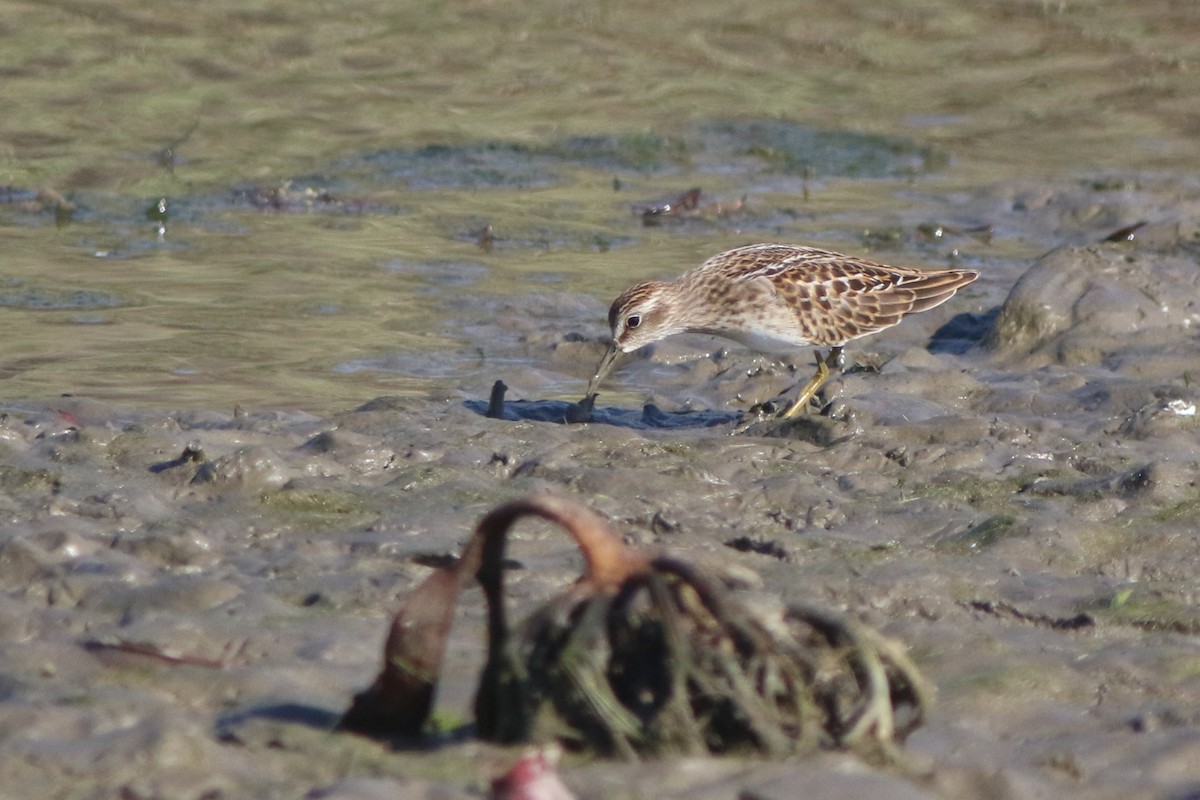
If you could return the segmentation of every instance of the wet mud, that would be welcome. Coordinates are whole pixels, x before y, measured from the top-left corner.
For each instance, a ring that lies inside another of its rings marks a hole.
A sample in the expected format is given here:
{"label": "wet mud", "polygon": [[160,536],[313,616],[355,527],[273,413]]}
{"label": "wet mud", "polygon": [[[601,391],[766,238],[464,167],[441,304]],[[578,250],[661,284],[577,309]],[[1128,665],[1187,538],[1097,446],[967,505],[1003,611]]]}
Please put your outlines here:
{"label": "wet mud", "polygon": [[[60,796],[85,797],[115,786],[131,797],[312,793],[320,797],[471,796],[504,770],[513,756],[456,734],[400,751],[333,729],[337,719],[377,669],[388,620],[406,591],[459,550],[484,511],[535,490],[575,497],[606,517],[630,542],[697,560],[727,577],[745,604],[818,603],[895,637],[938,689],[938,704],[905,748],[925,764],[919,776],[855,769],[836,753],[789,764],[728,759],[604,766],[566,759],[559,773],[582,798],[621,794],[719,797],[732,790],[770,798],[801,779],[819,796],[1030,797],[1052,793],[1096,797],[1186,796],[1200,752],[1200,675],[1196,668],[1200,429],[1196,417],[1196,241],[1193,216],[1153,238],[1058,248],[1032,264],[1007,293],[1002,280],[849,350],[848,370],[825,389],[820,407],[786,424],[767,419],[735,436],[730,430],[752,404],[785,391],[806,374],[807,363],[779,364],[739,349],[694,355],[695,339],[671,340],[621,366],[617,382],[652,394],[654,406],[601,401],[594,424],[560,424],[569,402],[510,395],[490,417],[488,397],[384,397],[328,417],[291,412],[145,413],[69,396],[51,406],[9,408],[4,417],[0,557],[5,756],[0,767],[9,786],[36,779]],[[510,601],[519,608],[551,598],[577,569],[571,548],[540,523],[522,523],[511,546]],[[482,598],[468,591],[455,623],[435,717],[448,733],[466,722],[482,633]],[[581,337],[543,323],[521,346],[553,366],[565,348],[581,377],[604,350],[603,334]]]}

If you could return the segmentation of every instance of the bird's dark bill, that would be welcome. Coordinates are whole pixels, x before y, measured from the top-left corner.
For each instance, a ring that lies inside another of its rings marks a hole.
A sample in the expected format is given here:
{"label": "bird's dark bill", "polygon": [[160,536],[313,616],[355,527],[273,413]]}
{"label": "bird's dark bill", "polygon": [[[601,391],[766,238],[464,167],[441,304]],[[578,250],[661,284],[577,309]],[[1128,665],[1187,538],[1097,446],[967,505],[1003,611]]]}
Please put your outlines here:
{"label": "bird's dark bill", "polygon": [[609,347],[599,364],[593,376],[588,385],[585,397],[585,401],[590,398],[594,397],[601,383],[611,369],[617,357],[621,352],[614,341]]}

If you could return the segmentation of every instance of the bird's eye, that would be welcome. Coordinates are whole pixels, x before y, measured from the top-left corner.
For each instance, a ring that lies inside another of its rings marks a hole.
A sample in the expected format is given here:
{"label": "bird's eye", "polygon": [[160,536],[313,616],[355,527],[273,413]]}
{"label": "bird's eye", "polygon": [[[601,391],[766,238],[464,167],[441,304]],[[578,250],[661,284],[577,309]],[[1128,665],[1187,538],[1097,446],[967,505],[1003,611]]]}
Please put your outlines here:
{"label": "bird's eye", "polygon": [[629,316],[626,321],[626,327],[630,329],[637,328],[641,323],[641,316],[636,314]]}

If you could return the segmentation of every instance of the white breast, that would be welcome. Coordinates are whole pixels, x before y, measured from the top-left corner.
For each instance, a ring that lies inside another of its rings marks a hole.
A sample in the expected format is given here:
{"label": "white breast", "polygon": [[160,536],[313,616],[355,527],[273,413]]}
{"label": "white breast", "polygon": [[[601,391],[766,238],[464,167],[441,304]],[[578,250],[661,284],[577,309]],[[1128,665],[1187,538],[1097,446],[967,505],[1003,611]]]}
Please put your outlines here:
{"label": "white breast", "polygon": [[811,346],[812,343],[801,337],[795,327],[773,326],[759,322],[756,330],[704,330],[699,332],[715,335],[741,343],[758,352],[772,354],[793,354],[797,348]]}

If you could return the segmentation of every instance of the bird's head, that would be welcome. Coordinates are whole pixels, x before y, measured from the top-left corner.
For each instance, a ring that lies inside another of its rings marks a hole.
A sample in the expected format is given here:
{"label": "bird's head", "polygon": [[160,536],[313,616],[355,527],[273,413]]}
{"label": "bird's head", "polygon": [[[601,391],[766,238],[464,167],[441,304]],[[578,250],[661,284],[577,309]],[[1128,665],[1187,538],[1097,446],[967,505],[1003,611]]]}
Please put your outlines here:
{"label": "bird's head", "polygon": [[609,323],[614,343],[620,351],[628,353],[678,332],[671,323],[672,317],[665,284],[660,282],[648,282],[633,287],[625,291],[613,302],[609,312]]}

